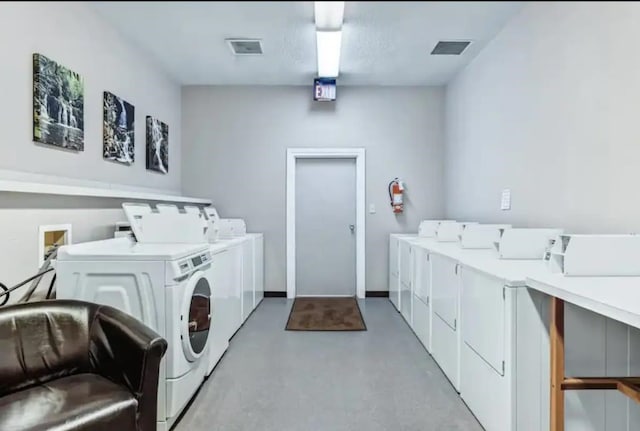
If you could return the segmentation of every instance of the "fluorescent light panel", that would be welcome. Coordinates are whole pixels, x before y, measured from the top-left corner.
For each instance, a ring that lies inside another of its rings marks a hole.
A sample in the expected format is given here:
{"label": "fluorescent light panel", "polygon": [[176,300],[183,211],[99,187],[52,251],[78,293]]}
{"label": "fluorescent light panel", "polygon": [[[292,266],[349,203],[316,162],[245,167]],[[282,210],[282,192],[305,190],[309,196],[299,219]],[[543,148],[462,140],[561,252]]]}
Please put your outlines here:
{"label": "fluorescent light panel", "polygon": [[341,29],[343,21],[345,1],[314,1],[316,30],[321,31],[337,31]]}
{"label": "fluorescent light panel", "polygon": [[342,31],[316,31],[317,39],[318,73],[319,77],[337,77],[339,73],[339,68],[341,45]]}

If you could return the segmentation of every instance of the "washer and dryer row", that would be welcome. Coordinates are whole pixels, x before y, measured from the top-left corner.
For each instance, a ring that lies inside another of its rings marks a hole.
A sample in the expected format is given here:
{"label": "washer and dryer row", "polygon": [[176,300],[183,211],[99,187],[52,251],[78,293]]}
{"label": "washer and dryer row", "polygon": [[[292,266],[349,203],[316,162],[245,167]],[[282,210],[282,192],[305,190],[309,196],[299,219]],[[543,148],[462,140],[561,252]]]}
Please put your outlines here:
{"label": "washer and dryer row", "polygon": [[160,381],[158,393],[158,430],[164,431],[169,429],[225,352],[230,339],[262,298],[262,234],[250,234],[237,238],[216,241],[209,233],[214,223],[204,213],[192,211],[180,212],[176,207],[166,206],[154,210],[145,204],[123,204],[133,235],[122,235],[118,238],[66,246],[59,249],[57,265],[57,298],[78,299],[113,306],[127,312],[155,330],[168,341],[168,349],[160,367]]}
{"label": "washer and dryer row", "polygon": [[208,374],[210,374],[228,346],[228,342],[262,300],[264,296],[264,248],[263,233],[246,233],[246,225],[242,219],[221,219],[213,206],[202,209],[186,205],[185,212],[193,214],[203,214],[208,223],[207,239],[213,259],[210,275],[215,286],[213,298],[215,311],[214,320],[219,331],[213,334],[215,342],[212,342]]}
{"label": "washer and dryer row", "polygon": [[211,335],[220,338],[220,342],[214,342],[211,347],[210,364],[207,375],[211,372],[228,346],[228,342],[258,305],[264,297],[263,234],[246,234],[245,236],[211,243],[209,247],[213,260],[210,272],[214,288],[213,298],[214,316],[214,323],[219,330]]}

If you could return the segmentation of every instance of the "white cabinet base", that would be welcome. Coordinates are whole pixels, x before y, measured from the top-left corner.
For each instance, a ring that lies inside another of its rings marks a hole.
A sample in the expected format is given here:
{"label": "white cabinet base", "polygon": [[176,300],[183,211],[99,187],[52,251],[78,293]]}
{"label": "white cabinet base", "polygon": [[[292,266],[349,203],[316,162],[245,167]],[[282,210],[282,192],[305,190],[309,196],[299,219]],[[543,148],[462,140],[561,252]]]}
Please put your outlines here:
{"label": "white cabinet base", "polygon": [[253,310],[255,285],[254,274],[254,239],[251,237],[246,237],[241,245],[242,249],[242,285],[241,308],[241,320],[243,324]]}
{"label": "white cabinet base", "polygon": [[427,305],[420,299],[414,295],[413,300],[413,327],[414,332],[427,351],[431,351],[430,343],[431,335],[431,318],[429,306]]}
{"label": "white cabinet base", "polygon": [[460,366],[461,328],[463,324],[460,314],[460,267],[456,260],[437,254],[433,254],[430,259],[431,263],[432,291],[431,302],[433,315],[432,320],[432,355],[454,387],[459,393]]}
{"label": "white cabinet base", "polygon": [[389,299],[398,311],[400,311],[400,278],[399,280],[400,269],[399,240],[397,235],[391,234],[389,241]]}
{"label": "white cabinet base", "polygon": [[412,292],[410,286],[406,286],[401,281],[400,301],[401,309],[400,307],[401,314],[409,326],[413,328],[412,309],[412,296]]}
{"label": "white cabinet base", "polygon": [[254,309],[258,306],[264,297],[264,238],[263,234],[254,234],[254,285],[253,308]]}
{"label": "white cabinet base", "polygon": [[397,311],[400,311],[400,296],[399,283],[399,279],[397,275],[391,275],[389,283],[389,298],[392,304],[393,304]]}
{"label": "white cabinet base", "polygon": [[510,384],[512,380],[504,377],[499,374],[486,362],[471,349],[467,344],[463,343],[461,354],[461,383],[460,390],[462,398],[486,431],[514,431],[512,415],[515,405],[510,396]]}
{"label": "white cabinet base", "polygon": [[460,343],[459,332],[453,329],[437,315],[433,315],[432,347],[432,355],[446,376],[457,391],[460,391],[459,383],[460,369]]}
{"label": "white cabinet base", "polygon": [[243,323],[242,316],[243,280],[242,282],[242,261],[243,255],[241,245],[234,245],[229,247],[230,269],[229,274],[230,278],[229,282],[230,290],[230,297],[228,302],[231,324],[230,323],[231,328],[230,339]]}

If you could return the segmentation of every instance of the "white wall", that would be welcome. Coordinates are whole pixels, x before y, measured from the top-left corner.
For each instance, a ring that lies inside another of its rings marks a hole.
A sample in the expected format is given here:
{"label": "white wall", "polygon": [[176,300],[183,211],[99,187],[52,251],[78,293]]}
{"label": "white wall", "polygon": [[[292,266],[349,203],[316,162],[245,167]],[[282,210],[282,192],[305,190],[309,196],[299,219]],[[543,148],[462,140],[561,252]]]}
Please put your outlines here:
{"label": "white wall", "polygon": [[[115,222],[127,220],[120,206],[121,202],[115,199],[92,199],[68,197],[53,197],[49,196],[0,192],[0,237],[2,245],[0,249],[0,282],[9,287],[16,284],[30,276],[36,274],[39,266],[38,246],[40,241],[38,226],[43,225],[72,224],[72,239],[74,243],[113,237]],[[44,294],[48,286],[48,278],[41,282],[38,292]],[[24,293],[25,289],[21,288],[10,298],[13,303]]]}
{"label": "white wall", "polygon": [[[562,227],[574,232],[640,232],[640,205],[636,198],[640,175],[640,130],[638,126],[638,102],[640,98],[640,60],[636,48],[640,35],[640,3],[536,2],[529,3],[447,88],[446,103],[447,141],[445,161],[447,217],[488,222],[509,222],[519,226]],[[637,375],[640,363],[635,354],[640,338],[637,330],[574,307],[569,307],[567,318],[567,374],[572,375]],[[640,406],[615,392],[575,391],[566,394],[566,431],[622,431],[637,429],[640,418]],[[500,212],[500,193],[503,188],[512,188],[512,211]]]}
{"label": "white wall", "polygon": [[[287,147],[366,147],[366,205],[375,204],[378,214],[366,216],[366,289],[370,291],[388,290],[388,234],[394,232],[415,232],[421,219],[442,216],[444,205],[442,193],[443,119],[443,89],[419,87],[338,87],[338,100],[333,104],[312,103],[311,87],[183,87],[183,188],[185,193],[211,198],[223,217],[246,217],[248,230],[265,233],[265,289],[273,291],[285,291],[285,215],[286,151]],[[388,205],[387,185],[396,175],[406,180],[408,202],[405,215],[395,218]]]}
{"label": "white wall", "polygon": [[[180,191],[180,143],[181,137],[180,86],[172,81],[151,61],[128,43],[84,2],[2,2],[0,6],[0,55],[2,61],[0,87],[2,98],[0,105],[0,168],[38,173]],[[40,53],[80,74],[84,79],[84,91],[85,151],[76,153],[32,142],[32,129],[33,53]],[[123,98],[135,106],[135,164],[128,166],[102,160],[103,91],[109,91]],[[169,173],[165,175],[145,170],[145,119],[147,115],[155,116],[169,125]]]}
{"label": "white wall", "polygon": [[[181,144],[180,86],[168,79],[152,62],[124,40],[85,3],[14,3],[2,2],[0,6],[0,52],[2,77],[0,84],[0,169],[68,177],[76,180],[83,180],[180,192]],[[0,283],[12,285],[35,273],[37,269],[37,227],[42,224],[72,223],[74,242],[103,238],[112,235],[113,224],[124,217],[118,200],[103,200],[0,193]],[[85,152],[75,153],[32,143],[32,53],[41,53],[81,74],[85,81]],[[106,161],[102,159],[102,94],[106,90],[116,93],[136,107],[135,164],[129,167]],[[170,132],[169,174],[165,176],[145,170],[145,115],[153,115],[168,123]]]}
{"label": "white wall", "polygon": [[[640,130],[638,126],[640,91],[640,59],[635,48],[640,37],[640,4],[633,2],[592,3],[588,2],[535,2],[527,5],[456,79],[447,88],[447,110],[446,193],[447,217],[513,223],[517,225],[562,227],[574,232],[640,232],[640,204],[635,198],[640,180]],[[512,211],[500,212],[500,193],[503,188],[512,188]]]}

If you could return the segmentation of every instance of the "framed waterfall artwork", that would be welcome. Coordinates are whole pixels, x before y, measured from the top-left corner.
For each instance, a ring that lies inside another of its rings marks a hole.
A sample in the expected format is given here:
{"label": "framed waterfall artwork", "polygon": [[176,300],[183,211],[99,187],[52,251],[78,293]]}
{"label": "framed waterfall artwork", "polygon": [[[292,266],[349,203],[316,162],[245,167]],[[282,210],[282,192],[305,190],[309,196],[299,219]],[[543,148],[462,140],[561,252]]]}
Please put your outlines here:
{"label": "framed waterfall artwork", "polygon": [[82,77],[77,73],[40,54],[35,53],[33,58],[33,141],[75,151],[84,151],[84,83]]}
{"label": "framed waterfall artwork", "polygon": [[150,116],[146,116],[146,169],[156,171],[164,174],[168,173],[168,140],[169,138],[168,125]]}
{"label": "framed waterfall artwork", "polygon": [[115,95],[109,92],[105,91],[103,95],[103,155],[104,159],[130,165],[134,162],[134,145],[135,141],[134,130],[135,110],[134,106]]}

